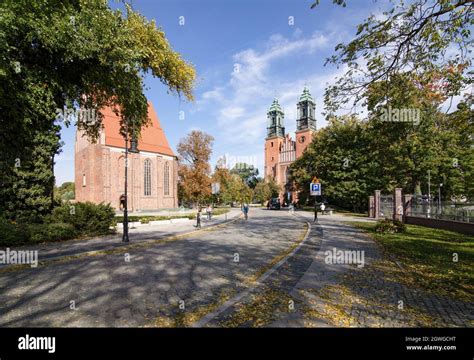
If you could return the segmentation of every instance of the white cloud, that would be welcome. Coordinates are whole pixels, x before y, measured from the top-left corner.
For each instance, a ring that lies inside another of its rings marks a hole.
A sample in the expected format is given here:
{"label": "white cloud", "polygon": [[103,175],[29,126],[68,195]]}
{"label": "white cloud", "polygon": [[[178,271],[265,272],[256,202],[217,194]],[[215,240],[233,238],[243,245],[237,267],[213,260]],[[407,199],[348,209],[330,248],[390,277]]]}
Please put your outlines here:
{"label": "white cloud", "polygon": [[[335,69],[321,70],[320,66],[314,68],[313,73],[301,74],[292,77],[278,72],[282,69],[298,73],[297,64],[292,58],[301,59],[301,56],[316,57],[315,52],[329,46],[329,37],[317,32],[309,36],[304,37],[299,30],[294,37],[287,38],[278,34],[272,35],[260,49],[252,48],[241,51],[232,56],[232,68],[227,83],[216,87],[202,94],[197,102],[200,110],[206,110],[212,116],[216,118],[217,130],[214,134],[216,139],[216,152],[214,156],[216,161],[221,152],[229,152],[236,156],[249,154],[261,154],[257,161],[257,165],[262,171],[263,167],[263,145],[266,134],[267,118],[266,113],[274,97],[277,97],[285,112],[285,120],[286,132],[292,134],[296,128],[296,103],[306,84],[317,102],[317,114],[318,128],[324,124],[321,114],[323,106],[323,94],[327,83],[334,81],[335,77],[341,75],[345,69]],[[288,63],[294,62],[294,67],[288,67]]]}

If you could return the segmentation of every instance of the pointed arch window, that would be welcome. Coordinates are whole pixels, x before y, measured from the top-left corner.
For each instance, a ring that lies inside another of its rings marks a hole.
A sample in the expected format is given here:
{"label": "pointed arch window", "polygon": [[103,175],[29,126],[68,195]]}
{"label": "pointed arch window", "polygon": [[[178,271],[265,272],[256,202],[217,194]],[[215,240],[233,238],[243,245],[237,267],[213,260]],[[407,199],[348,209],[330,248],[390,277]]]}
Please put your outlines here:
{"label": "pointed arch window", "polygon": [[170,173],[169,164],[166,162],[164,165],[164,179],[163,177],[164,185],[164,194],[165,196],[169,196],[170,194],[170,180],[169,182]]}
{"label": "pointed arch window", "polygon": [[144,162],[144,196],[151,196],[151,160],[147,159]]}

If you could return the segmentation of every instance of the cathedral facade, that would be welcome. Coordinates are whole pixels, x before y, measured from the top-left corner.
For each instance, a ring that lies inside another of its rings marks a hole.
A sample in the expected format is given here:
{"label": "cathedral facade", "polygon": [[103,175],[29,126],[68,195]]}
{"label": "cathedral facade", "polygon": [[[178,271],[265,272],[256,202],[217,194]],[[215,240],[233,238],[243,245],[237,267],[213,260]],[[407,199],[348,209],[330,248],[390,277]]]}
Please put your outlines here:
{"label": "cathedral facade", "polygon": [[[123,137],[120,133],[120,119],[109,107],[101,110],[103,117],[102,128],[97,143],[91,143],[81,130],[76,132],[75,151],[75,180],[76,202],[88,201],[96,203],[109,203],[118,211],[123,209],[125,197],[125,142]],[[142,128],[140,136],[137,142],[137,148],[128,153],[128,180],[127,185],[128,207],[129,211],[145,211],[174,208],[178,206],[177,188],[178,176],[178,167],[177,158],[170,147],[153,106],[150,102],[148,106],[149,126]]]}
{"label": "cathedral facade", "polygon": [[283,189],[279,196],[281,202],[297,201],[297,194],[291,191],[290,185],[288,181],[288,169],[291,164],[302,155],[305,150],[312,140],[313,134],[316,130],[315,107],[315,102],[306,86],[297,103],[297,113],[295,139],[285,132],[284,119],[284,113],[277,99],[274,100],[267,113],[268,122],[267,129],[267,136],[265,140],[265,151],[264,162],[265,160],[264,175],[266,180],[271,179],[275,180]]}

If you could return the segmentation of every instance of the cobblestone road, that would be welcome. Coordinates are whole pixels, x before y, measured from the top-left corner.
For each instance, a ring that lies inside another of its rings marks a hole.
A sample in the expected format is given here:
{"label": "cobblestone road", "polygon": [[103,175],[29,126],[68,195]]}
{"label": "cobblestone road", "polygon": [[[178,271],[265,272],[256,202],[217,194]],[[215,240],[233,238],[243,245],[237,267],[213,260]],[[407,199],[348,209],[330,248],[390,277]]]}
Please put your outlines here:
{"label": "cobblestone road", "polygon": [[[295,217],[284,211],[270,211],[255,208],[247,221],[240,219],[217,229],[198,232],[181,239],[129,251],[130,261],[125,261],[125,252],[112,255],[89,256],[39,268],[0,273],[0,326],[189,326],[201,323],[210,327],[318,327],[351,326],[374,327],[422,326],[473,326],[474,312],[473,302],[456,300],[417,289],[398,281],[401,269],[391,260],[386,258],[373,240],[363,232],[345,223],[358,219],[339,216],[320,216],[318,223],[312,224],[306,240],[300,243],[306,231],[306,221],[312,221],[312,213],[298,212]],[[326,251],[364,251],[364,267],[359,267],[355,264],[331,264],[326,261]],[[269,269],[271,274],[258,281]],[[76,309],[71,309],[71,301],[75,302]],[[293,254],[287,254],[298,245]],[[286,261],[277,262],[287,255]]]}
{"label": "cobblestone road", "polygon": [[300,239],[305,230],[304,224],[285,212],[270,211],[257,209],[251,211],[248,222],[241,219],[217,229],[197,232],[182,239],[141,249],[129,250],[130,262],[125,261],[124,254],[92,256],[37,268],[0,273],[0,326],[151,326],[155,325],[178,326],[184,321],[183,317],[190,316],[200,309],[211,306],[227,294],[231,295],[244,289],[252,276]]}

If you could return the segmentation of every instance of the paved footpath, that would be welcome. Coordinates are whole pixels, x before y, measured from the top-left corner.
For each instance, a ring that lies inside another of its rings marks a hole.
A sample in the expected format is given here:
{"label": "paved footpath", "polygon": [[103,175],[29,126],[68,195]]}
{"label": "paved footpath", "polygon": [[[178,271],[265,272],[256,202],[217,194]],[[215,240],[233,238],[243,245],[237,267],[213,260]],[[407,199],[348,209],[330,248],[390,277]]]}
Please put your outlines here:
{"label": "paved footpath", "polygon": [[[127,245],[121,241],[123,229],[119,228],[117,234],[105,236],[96,237],[83,240],[73,240],[61,242],[43,244],[35,246],[30,246],[24,247],[28,250],[38,250],[39,261],[58,259],[62,257],[83,254],[88,252],[113,250]],[[138,226],[136,227],[130,226],[129,231],[130,244],[142,243],[188,233],[196,230],[195,228],[196,220],[190,220],[186,219],[176,219],[175,223],[155,225]],[[228,213],[215,216],[209,222],[203,214],[202,227],[204,229],[233,220],[241,215],[240,209],[231,208]],[[2,264],[0,267],[7,266]]]}
{"label": "paved footpath", "polygon": [[[0,326],[146,326],[179,326],[184,316],[190,316],[199,309],[215,304],[221,296],[238,293],[247,287],[249,280],[276,257],[295,244],[305,232],[304,224],[285,212],[251,209],[249,220],[238,219],[221,227],[196,232],[177,240],[111,254],[88,256],[38,267],[0,273]],[[127,262],[127,253],[131,256]]]}
{"label": "paved footpath", "polygon": [[[328,217],[322,216],[319,220],[322,236],[322,246],[314,262],[292,291],[307,305],[304,311],[283,317],[282,322],[275,322],[273,326],[341,326],[374,327],[457,327],[474,327],[474,302],[467,302],[435,294],[403,284],[393,279],[390,269],[402,270],[393,261],[383,257],[381,250],[371,238],[360,230],[345,223],[347,221],[368,221],[368,219],[352,218],[337,215]],[[334,264],[326,264],[323,258],[325,252],[335,249],[340,250],[365,250],[365,266]]]}

